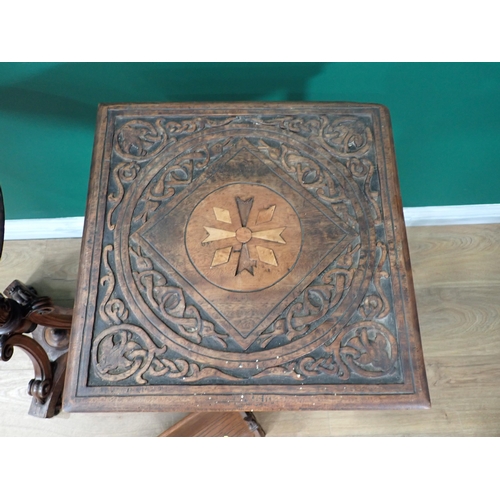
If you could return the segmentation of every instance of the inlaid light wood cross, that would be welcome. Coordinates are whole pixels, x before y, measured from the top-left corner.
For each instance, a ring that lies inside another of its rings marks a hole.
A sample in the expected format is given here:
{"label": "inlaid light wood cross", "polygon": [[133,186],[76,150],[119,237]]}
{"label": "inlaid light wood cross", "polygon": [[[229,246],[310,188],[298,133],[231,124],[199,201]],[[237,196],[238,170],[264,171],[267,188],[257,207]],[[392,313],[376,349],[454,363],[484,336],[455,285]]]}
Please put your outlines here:
{"label": "inlaid light wood cross", "polygon": [[[281,227],[263,230],[259,231],[247,226],[249,217],[254,201],[253,197],[244,200],[238,197],[235,198],[238,210],[240,227],[235,231],[230,231],[218,228],[203,226],[209,235],[201,242],[204,243],[232,238],[234,238],[242,244],[238,261],[238,265],[236,271],[237,275],[246,270],[252,275],[254,274],[253,269],[255,265],[255,260],[251,260],[247,244],[254,239],[258,239],[283,244],[287,244],[281,235],[287,227]],[[214,267],[228,263],[232,252],[239,252],[231,245],[215,251],[211,266]],[[259,261],[274,266],[279,266],[273,249],[256,244],[256,249]],[[276,204],[259,211],[257,216],[256,225],[263,223],[272,221],[274,213],[276,209]],[[213,207],[215,218],[219,221],[228,224],[232,224],[230,212],[226,209],[217,207]]]}

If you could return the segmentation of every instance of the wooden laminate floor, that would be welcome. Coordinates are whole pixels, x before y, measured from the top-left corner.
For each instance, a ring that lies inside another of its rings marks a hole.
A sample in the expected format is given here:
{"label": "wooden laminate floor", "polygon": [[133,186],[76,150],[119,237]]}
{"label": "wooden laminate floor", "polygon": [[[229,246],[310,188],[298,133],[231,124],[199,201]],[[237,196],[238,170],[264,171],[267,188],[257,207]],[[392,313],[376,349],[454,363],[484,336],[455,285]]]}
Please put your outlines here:
{"label": "wooden laminate floor", "polygon": [[[413,227],[408,232],[425,360],[433,409],[421,411],[262,412],[255,414],[268,436],[500,436],[500,256],[500,225],[469,225],[459,226]],[[30,400],[26,393],[26,385],[32,376],[31,361],[19,350],[8,363],[0,363],[0,436],[156,436],[183,417],[183,413],[99,414],[61,414],[48,421],[27,416]],[[61,240],[6,241],[0,268],[0,286],[3,290],[12,280],[17,279],[34,286],[40,294],[51,296],[57,304],[70,307],[75,294],[80,245],[80,239]]]}

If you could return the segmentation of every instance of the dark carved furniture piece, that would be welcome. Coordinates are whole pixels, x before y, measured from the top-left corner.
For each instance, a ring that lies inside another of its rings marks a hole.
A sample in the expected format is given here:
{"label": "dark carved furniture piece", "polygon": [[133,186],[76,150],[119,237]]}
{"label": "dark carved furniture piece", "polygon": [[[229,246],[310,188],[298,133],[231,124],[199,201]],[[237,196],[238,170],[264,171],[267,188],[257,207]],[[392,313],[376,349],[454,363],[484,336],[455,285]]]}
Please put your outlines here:
{"label": "dark carved furniture piece", "polygon": [[[31,415],[44,418],[50,418],[60,410],[66,365],[72,316],[72,311],[54,306],[50,298],[38,296],[35,290],[16,280],[10,284],[0,297],[0,361],[9,361],[14,353],[14,348],[19,348],[27,354],[33,363],[34,377],[28,384],[28,394],[33,397],[29,411]],[[3,250],[5,215],[2,193],[0,189],[0,258]]]}
{"label": "dark carved furniture piece", "polygon": [[428,408],[430,404],[419,333],[410,263],[388,111],[381,105],[338,103],[216,103],[212,104],[132,104],[100,106],[93,158],[64,400],[66,411],[157,411],[230,412],[299,410]]}

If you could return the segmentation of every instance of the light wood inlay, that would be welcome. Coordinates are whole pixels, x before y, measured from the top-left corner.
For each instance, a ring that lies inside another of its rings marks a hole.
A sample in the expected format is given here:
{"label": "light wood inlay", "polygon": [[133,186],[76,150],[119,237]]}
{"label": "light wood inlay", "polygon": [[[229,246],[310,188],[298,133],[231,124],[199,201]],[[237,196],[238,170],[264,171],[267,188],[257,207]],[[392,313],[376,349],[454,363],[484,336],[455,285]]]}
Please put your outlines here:
{"label": "light wood inlay", "polygon": [[257,246],[256,247],[258,253],[259,259],[259,260],[263,262],[271,265],[276,266],[278,265],[275,254],[274,254],[273,250],[265,247]]}
{"label": "light wood inlay", "polygon": [[279,280],[288,273],[299,256],[302,243],[302,235],[300,222],[294,210],[286,200],[268,188],[260,185],[235,183],[216,190],[207,196],[194,208],[187,223],[186,248],[192,262],[199,273],[211,283],[229,290],[242,291],[252,291],[268,287]]}
{"label": "light wood inlay", "polygon": [[287,228],[282,227],[280,228],[272,229],[261,231],[253,232],[252,235],[255,238],[261,239],[263,240],[275,242],[283,244],[286,244],[286,241],[281,237],[281,233]]}
{"label": "light wood inlay", "polygon": [[236,232],[236,236],[237,240],[241,243],[245,243],[249,242],[252,238],[252,231],[249,229],[245,227],[240,227]]}
{"label": "light wood inlay", "polygon": [[221,229],[210,227],[203,227],[207,232],[210,235],[204,239],[203,242],[204,243],[226,239],[231,238],[236,236],[236,232],[228,231]]}
{"label": "light wood inlay", "polygon": [[217,220],[223,222],[230,224],[232,223],[230,215],[230,213],[228,210],[216,207],[213,208],[213,209]]}
{"label": "light wood inlay", "polygon": [[231,254],[232,249],[232,245],[215,251],[214,256],[212,263],[212,267],[213,267],[224,264],[228,262]]}
{"label": "light wood inlay", "polygon": [[260,211],[259,212],[257,219],[256,224],[260,224],[262,223],[269,222],[272,220],[274,212],[276,208],[276,205],[273,205],[268,208]]}

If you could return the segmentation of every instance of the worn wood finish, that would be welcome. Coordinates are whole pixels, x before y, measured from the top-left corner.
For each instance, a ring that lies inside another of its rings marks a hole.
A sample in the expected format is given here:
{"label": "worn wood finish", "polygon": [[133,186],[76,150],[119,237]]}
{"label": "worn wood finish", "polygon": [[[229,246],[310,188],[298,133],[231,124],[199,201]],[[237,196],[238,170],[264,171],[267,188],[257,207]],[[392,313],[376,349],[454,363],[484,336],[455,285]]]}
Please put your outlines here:
{"label": "worn wood finish", "polygon": [[[465,226],[411,227],[408,232],[423,345],[433,408],[426,411],[378,411],[258,412],[256,416],[268,436],[500,436],[500,393],[498,359],[500,355],[500,301],[500,261],[497,256],[500,243],[500,225],[469,225]],[[31,363],[24,353],[18,351],[8,363],[0,363],[0,436],[156,436],[184,417],[185,413],[62,413],[50,420],[35,419],[28,414],[31,399],[26,393],[26,382],[33,375]],[[35,283],[38,292],[59,297],[75,297],[80,240],[75,240],[6,241],[0,269],[0,283],[8,283],[17,278],[29,283]]]}
{"label": "worn wood finish", "polygon": [[256,420],[253,414],[242,412],[202,412],[198,413],[191,413],[169,429],[162,433],[159,437],[264,437],[265,433]]}
{"label": "worn wood finish", "polygon": [[65,395],[65,408],[69,411],[204,411],[384,408],[427,408],[429,403],[388,111],[383,106],[340,103],[294,104],[281,103],[221,104],[102,105],[99,111]]}

